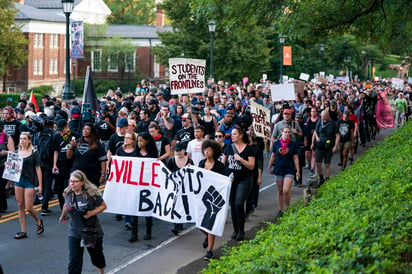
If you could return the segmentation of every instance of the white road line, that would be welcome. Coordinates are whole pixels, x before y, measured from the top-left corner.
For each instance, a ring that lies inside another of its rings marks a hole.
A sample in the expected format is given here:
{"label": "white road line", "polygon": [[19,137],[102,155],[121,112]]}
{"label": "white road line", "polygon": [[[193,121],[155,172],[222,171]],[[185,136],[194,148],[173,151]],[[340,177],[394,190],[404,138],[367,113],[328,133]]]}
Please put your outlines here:
{"label": "white road line", "polygon": [[[183,231],[177,236],[172,237],[167,240],[166,240],[154,248],[136,256],[120,266],[117,267],[106,273],[108,274],[114,274],[118,272],[139,260],[147,256],[174,241],[185,235],[195,229],[196,229],[196,225],[194,225],[187,228]],[[262,192],[271,187],[277,184],[274,181],[273,183],[262,188],[260,188],[259,192]]]}

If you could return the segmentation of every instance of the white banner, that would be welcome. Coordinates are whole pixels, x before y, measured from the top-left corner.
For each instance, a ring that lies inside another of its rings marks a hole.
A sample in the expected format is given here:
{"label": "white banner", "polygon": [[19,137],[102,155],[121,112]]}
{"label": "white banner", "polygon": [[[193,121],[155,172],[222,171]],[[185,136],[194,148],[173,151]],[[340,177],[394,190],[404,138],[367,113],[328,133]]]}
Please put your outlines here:
{"label": "white banner", "polygon": [[295,100],[295,93],[294,84],[292,83],[288,83],[286,84],[272,85],[271,88],[271,93],[272,101],[274,102],[284,100],[288,101],[291,100]]}
{"label": "white banner", "polygon": [[171,94],[178,94],[199,93],[203,93],[205,86],[205,71],[206,61],[199,59],[172,58],[171,58],[169,60],[170,88],[171,88]]}
{"label": "white banner", "polygon": [[255,134],[259,137],[270,139],[271,137],[271,127],[270,120],[271,122],[270,110],[254,102],[251,102],[250,106],[250,110],[252,118],[252,124]]}
{"label": "white banner", "polygon": [[172,174],[163,163],[155,159],[114,156],[112,161],[111,170],[105,189],[103,197],[107,206],[106,212],[118,214],[138,216],[152,216],[167,222],[179,223],[194,222],[198,228],[215,235],[222,237],[228,211],[231,182],[228,177],[194,166],[185,167]]}
{"label": "white banner", "polygon": [[7,159],[5,163],[5,168],[2,177],[7,180],[13,181],[14,182],[18,182],[20,179],[22,171],[23,163],[23,157],[17,153],[9,152],[8,153]]}

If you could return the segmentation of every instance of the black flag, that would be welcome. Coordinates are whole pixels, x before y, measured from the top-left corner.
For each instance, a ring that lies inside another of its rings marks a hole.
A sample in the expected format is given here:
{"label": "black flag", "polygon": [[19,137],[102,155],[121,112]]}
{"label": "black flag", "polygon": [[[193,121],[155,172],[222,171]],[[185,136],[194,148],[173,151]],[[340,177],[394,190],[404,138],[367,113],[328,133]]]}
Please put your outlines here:
{"label": "black flag", "polygon": [[[85,80],[83,98],[83,104],[89,104],[90,104],[91,110],[94,114],[95,113],[99,111],[99,106],[95,89],[90,71],[90,66],[87,67],[87,68]],[[83,106],[84,109],[84,105]]]}

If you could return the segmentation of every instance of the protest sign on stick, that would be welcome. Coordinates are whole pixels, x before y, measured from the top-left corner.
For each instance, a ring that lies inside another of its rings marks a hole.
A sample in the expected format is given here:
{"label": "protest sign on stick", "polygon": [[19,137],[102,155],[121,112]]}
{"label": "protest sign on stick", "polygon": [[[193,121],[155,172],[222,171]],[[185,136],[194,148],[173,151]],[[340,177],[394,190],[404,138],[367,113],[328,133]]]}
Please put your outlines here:
{"label": "protest sign on stick", "polygon": [[255,134],[259,137],[270,139],[271,137],[271,126],[270,122],[271,118],[270,114],[270,110],[254,102],[251,102],[250,106],[250,110],[252,118],[252,126]]}
{"label": "protest sign on stick", "polygon": [[288,84],[271,85],[271,88],[270,86],[272,101],[274,102],[284,100],[288,101],[291,100],[295,100],[295,91],[294,84],[292,83],[286,83]]}
{"label": "protest sign on stick", "polygon": [[178,94],[201,93],[204,91],[205,85],[205,69],[206,61],[199,59],[173,58],[170,58],[169,61],[170,85],[171,90],[171,94]]}
{"label": "protest sign on stick", "polygon": [[103,197],[107,205],[106,212],[125,215],[142,216],[151,216],[169,222],[178,223],[195,222],[197,227],[217,236],[222,236],[228,211],[231,182],[229,178],[211,171],[194,166],[187,166],[175,172],[170,172],[163,163],[156,159],[129,157],[121,157],[115,156],[112,161],[111,170],[105,189]]}

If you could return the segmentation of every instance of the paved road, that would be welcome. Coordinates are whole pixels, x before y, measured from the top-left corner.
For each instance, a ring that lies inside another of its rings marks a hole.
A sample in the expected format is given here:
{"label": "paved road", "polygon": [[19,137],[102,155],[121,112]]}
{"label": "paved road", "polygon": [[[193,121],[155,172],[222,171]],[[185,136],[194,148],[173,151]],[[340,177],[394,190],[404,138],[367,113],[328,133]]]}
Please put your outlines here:
{"label": "paved road", "polygon": [[[134,243],[128,243],[130,232],[125,230],[122,222],[115,220],[113,214],[102,213],[99,217],[105,233],[104,245],[107,264],[106,272],[112,273],[195,273],[208,265],[202,259],[205,253],[201,244],[204,238],[203,234],[190,224],[185,224],[185,230],[178,236],[174,236],[170,231],[174,225],[154,219],[153,239],[149,241],[140,240]],[[21,240],[14,240],[13,237],[19,230],[18,220],[15,216],[16,204],[14,197],[8,198],[9,211],[0,218],[0,262],[6,274],[21,273],[66,273],[68,258],[67,235],[67,228],[65,224],[58,224],[60,209],[55,201],[51,209],[54,214],[43,218],[45,226],[45,233],[39,237],[35,233],[35,223],[31,217],[27,218],[28,238]],[[257,229],[262,226],[262,221],[275,221],[275,215],[278,210],[276,199],[276,190],[273,180],[273,176],[269,174],[265,167],[258,208],[246,224],[246,239],[252,238]],[[230,246],[238,243],[229,239],[232,231],[230,216],[228,216],[224,235],[217,238],[215,248],[215,257],[221,254],[220,248],[224,242]],[[91,264],[88,254],[84,255],[84,273],[96,273],[95,269]],[[301,199],[303,192],[303,188],[292,187],[292,202]],[[338,155],[334,155],[332,166],[332,176],[339,172],[338,161]],[[382,130],[376,141],[380,141],[392,133],[392,129]],[[360,148],[357,157],[365,152],[369,147],[373,146],[375,142],[367,144],[365,148]],[[144,229],[144,217],[140,222],[140,230],[139,237],[143,239]],[[308,170],[304,169],[303,175],[305,180],[308,176]],[[267,161],[263,166],[267,167]]]}

